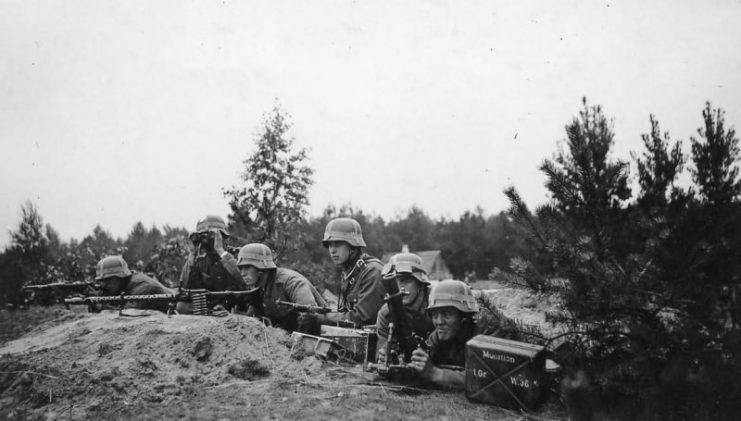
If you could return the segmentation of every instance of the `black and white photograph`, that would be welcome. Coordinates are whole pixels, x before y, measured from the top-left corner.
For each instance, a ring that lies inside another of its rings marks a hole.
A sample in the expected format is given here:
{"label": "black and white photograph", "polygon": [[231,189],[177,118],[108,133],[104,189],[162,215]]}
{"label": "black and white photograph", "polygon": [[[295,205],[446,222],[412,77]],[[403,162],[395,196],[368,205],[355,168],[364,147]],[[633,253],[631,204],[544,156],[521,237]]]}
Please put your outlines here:
{"label": "black and white photograph", "polygon": [[495,420],[518,421],[733,420],[741,413],[741,149],[741,0],[686,1],[467,1],[1,0],[0,13],[0,420]]}

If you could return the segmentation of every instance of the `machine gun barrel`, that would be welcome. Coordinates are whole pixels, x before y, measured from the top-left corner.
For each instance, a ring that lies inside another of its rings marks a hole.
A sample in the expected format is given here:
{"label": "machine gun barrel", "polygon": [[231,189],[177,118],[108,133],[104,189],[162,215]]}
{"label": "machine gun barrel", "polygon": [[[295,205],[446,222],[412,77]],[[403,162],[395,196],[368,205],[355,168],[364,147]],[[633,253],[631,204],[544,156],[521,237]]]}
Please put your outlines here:
{"label": "machine gun barrel", "polygon": [[294,303],[286,301],[280,300],[276,300],[276,304],[282,306],[289,307],[300,312],[310,313],[315,314],[325,314],[333,311],[331,308],[314,305],[309,305]]}
{"label": "machine gun barrel", "polygon": [[53,283],[32,285],[27,285],[22,287],[23,290],[30,291],[35,291],[56,290],[54,289],[63,290],[83,290],[89,287],[93,287],[95,283],[91,282],[57,282]]}

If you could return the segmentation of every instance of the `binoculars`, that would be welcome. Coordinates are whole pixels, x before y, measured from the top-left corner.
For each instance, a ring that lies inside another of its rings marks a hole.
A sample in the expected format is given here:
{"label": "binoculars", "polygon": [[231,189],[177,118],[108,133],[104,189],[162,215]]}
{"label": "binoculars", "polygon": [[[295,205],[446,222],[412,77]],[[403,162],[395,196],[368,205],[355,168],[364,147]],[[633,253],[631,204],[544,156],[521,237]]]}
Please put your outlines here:
{"label": "binoculars", "polygon": [[214,245],[214,240],[215,236],[214,232],[208,231],[204,231],[200,232],[191,233],[189,237],[192,243],[196,246],[200,244],[203,247],[207,249],[212,249]]}

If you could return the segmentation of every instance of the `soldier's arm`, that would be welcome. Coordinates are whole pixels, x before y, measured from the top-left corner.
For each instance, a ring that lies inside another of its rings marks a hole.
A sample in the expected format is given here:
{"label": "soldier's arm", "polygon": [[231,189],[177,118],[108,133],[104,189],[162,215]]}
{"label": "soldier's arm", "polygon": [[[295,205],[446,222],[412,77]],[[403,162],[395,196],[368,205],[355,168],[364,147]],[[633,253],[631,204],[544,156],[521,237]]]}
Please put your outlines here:
{"label": "soldier's arm", "polygon": [[465,371],[439,367],[434,365],[428,353],[421,349],[416,349],[412,355],[412,361],[410,365],[413,369],[417,371],[423,379],[440,387],[452,389],[465,389]]}
{"label": "soldier's arm", "polygon": [[316,300],[312,291],[312,286],[308,280],[296,277],[292,277],[287,279],[284,285],[285,290],[288,300],[293,303],[305,305],[311,305],[315,306],[319,305]]}
{"label": "soldier's arm", "polygon": [[183,266],[180,276],[180,285],[184,288],[190,288],[189,281],[192,262],[190,255]]}
{"label": "soldier's arm", "polygon": [[[385,349],[389,334],[388,308],[385,304],[378,313],[376,324],[377,337],[376,352],[376,359],[379,360],[379,353],[385,353]],[[385,360],[385,354],[384,357]]]}
{"label": "soldier's arm", "polygon": [[230,287],[236,290],[247,290],[247,285],[241,275],[237,265],[236,259],[230,253],[226,252],[220,256],[220,260],[219,262],[224,268],[228,274]]}

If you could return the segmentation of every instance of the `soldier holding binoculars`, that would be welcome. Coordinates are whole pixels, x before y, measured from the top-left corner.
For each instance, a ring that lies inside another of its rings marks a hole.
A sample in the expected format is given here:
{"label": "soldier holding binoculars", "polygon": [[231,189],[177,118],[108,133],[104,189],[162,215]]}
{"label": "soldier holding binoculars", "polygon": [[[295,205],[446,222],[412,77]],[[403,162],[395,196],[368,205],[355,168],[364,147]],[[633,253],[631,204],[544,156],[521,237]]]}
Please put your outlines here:
{"label": "soldier holding binoculars", "polygon": [[[180,283],[181,287],[187,289],[205,289],[211,291],[233,291],[246,290],[247,286],[241,275],[235,258],[224,249],[224,239],[229,237],[224,220],[220,216],[209,215],[198,221],[195,232],[188,236],[193,244],[193,248],[181,272]],[[191,313],[188,303],[182,302],[178,304],[177,311],[181,313]]]}

